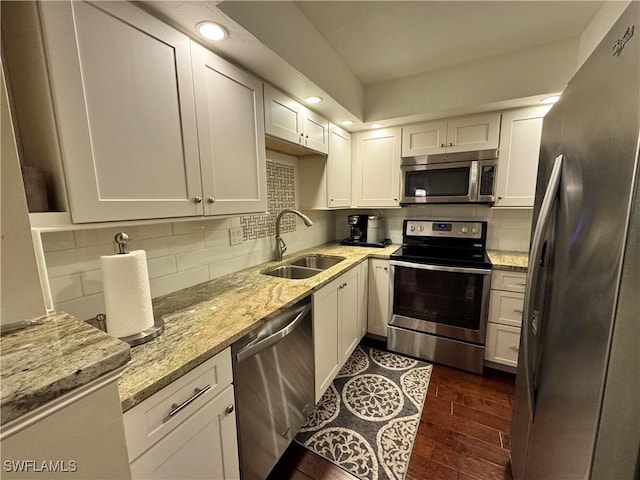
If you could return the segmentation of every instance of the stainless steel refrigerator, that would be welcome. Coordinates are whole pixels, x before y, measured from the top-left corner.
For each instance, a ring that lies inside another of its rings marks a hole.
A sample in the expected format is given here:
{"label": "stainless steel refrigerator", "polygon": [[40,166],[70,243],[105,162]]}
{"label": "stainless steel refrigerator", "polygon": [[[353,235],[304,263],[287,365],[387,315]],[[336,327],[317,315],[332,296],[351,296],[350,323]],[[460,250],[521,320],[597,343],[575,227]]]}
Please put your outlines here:
{"label": "stainless steel refrigerator", "polygon": [[522,330],[511,435],[511,461],[514,479],[638,479],[640,434],[640,181],[638,177],[640,85],[640,10],[638,1],[633,1],[570,82],[561,97],[544,119]]}

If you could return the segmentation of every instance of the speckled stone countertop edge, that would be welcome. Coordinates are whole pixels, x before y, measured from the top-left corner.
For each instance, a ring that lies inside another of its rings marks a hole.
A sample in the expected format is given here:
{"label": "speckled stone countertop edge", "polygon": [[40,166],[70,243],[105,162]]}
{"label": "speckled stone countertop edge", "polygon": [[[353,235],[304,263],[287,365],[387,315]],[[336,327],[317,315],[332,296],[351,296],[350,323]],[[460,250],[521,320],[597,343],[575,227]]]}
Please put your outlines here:
{"label": "speckled stone countertop edge", "polygon": [[[245,335],[285,309],[321,288],[353,267],[370,258],[387,259],[400,245],[391,245],[383,248],[344,246],[335,241],[286,256],[282,262],[268,262],[154,299],[154,315],[162,317],[165,323],[165,332],[158,338],[132,349],[132,360],[125,369],[119,383],[120,399],[123,412],[127,411],[226,348]],[[281,264],[286,264],[301,256],[314,254],[346,257],[342,262],[308,279],[294,280],[268,276],[260,273]]]}
{"label": "speckled stone countertop edge", "polygon": [[24,328],[4,333],[0,338],[0,391],[0,422],[5,424],[65,394],[125,365],[131,358],[129,345],[70,315],[63,312],[33,320]]}
{"label": "speckled stone countertop edge", "polygon": [[495,270],[515,271],[522,272],[527,272],[528,266],[528,252],[503,251],[495,250],[487,250],[487,253],[492,264]]}

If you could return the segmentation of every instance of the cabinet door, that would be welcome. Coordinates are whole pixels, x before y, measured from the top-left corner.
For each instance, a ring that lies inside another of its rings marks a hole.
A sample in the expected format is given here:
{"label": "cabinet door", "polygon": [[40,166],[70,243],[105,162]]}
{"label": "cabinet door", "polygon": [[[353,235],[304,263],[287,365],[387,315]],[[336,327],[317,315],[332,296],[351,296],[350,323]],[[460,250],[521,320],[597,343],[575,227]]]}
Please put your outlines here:
{"label": "cabinet door", "polygon": [[447,130],[447,153],[450,153],[498,148],[500,129],[500,113],[491,114],[469,117],[448,121]]}
{"label": "cabinet door", "polygon": [[445,153],[446,151],[447,121],[440,121],[438,122],[426,123],[408,126],[402,128],[402,156],[405,157]]}
{"label": "cabinet door", "polygon": [[338,299],[338,288],[341,279],[337,279],[313,294],[313,326],[315,369],[315,402],[319,401],[322,395],[337,373],[340,367],[339,322]]}
{"label": "cabinet door", "polygon": [[266,180],[266,168],[262,84],[260,80],[232,65],[196,43],[192,43],[193,67],[203,192],[206,215],[263,212],[267,210]]}
{"label": "cabinet door", "polygon": [[388,128],[355,134],[354,185],[355,207],[393,207],[399,205],[399,183],[401,156],[401,128]]}
{"label": "cabinet door", "polygon": [[502,121],[498,169],[497,174],[495,206],[508,207],[533,207],[534,201],[543,119],[550,106],[512,110],[503,114]]}
{"label": "cabinet door", "polygon": [[304,108],[298,103],[270,85],[264,83],[265,129],[265,134],[297,144],[302,144],[302,139],[304,123]]}
{"label": "cabinet door", "polygon": [[387,337],[387,327],[389,312],[389,291],[390,287],[389,264],[388,260],[371,259],[369,267],[369,288],[368,311],[368,332],[380,336]]}
{"label": "cabinet door", "polygon": [[40,8],[62,154],[73,221],[77,223],[135,219],[202,215],[203,207],[196,197],[202,197],[189,43],[187,37],[127,2],[105,2],[94,4],[79,2],[41,2]]}
{"label": "cabinet door", "polygon": [[359,293],[358,306],[359,328],[360,329],[359,336],[360,339],[365,336],[367,329],[368,302],[369,268],[369,261],[365,260],[359,265]]}
{"label": "cabinet door", "polygon": [[485,350],[485,360],[509,366],[516,367],[518,362],[518,357],[520,337],[520,328],[492,323],[488,323]]}
{"label": "cabinet door", "polygon": [[352,174],[351,170],[352,164],[351,134],[331,124],[329,136],[329,154],[327,158],[327,175],[326,179],[327,183],[328,208],[350,207],[352,200],[351,190]]}
{"label": "cabinet door", "polygon": [[183,422],[173,431],[158,442],[130,465],[133,479],[239,479],[239,470],[233,388],[231,384],[220,394]]}
{"label": "cabinet door", "polygon": [[489,318],[490,322],[520,327],[522,322],[524,294],[512,292],[496,290],[491,290],[490,295]]}
{"label": "cabinet door", "polygon": [[304,110],[303,123],[302,131],[304,135],[303,145],[306,147],[321,153],[326,154],[329,152],[329,125],[328,120],[320,115],[301,106]]}
{"label": "cabinet door", "polygon": [[338,303],[340,334],[340,365],[342,365],[349,357],[358,344],[360,337],[360,323],[358,314],[359,312],[359,268],[357,267],[351,270],[340,277],[341,283],[338,289]]}

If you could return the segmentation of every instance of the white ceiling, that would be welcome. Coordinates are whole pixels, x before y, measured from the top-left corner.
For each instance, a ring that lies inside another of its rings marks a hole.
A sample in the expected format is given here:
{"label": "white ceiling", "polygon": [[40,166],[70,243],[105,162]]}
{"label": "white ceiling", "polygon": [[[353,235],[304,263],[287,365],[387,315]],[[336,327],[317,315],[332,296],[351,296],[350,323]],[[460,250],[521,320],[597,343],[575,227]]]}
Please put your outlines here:
{"label": "white ceiling", "polygon": [[[388,126],[425,120],[536,104],[542,97],[562,90],[575,71],[583,34],[601,15],[601,7],[623,2],[588,1],[522,0],[500,1],[396,1],[285,1],[205,0],[169,1],[145,0],[138,4],[230,60],[242,66],[300,100],[309,95],[321,95],[325,100],[312,108],[336,123],[349,117],[355,121],[351,131],[369,128],[371,122],[383,120]],[[205,20],[217,21],[229,29],[229,38],[223,42],[207,42],[195,34],[195,24]]]}
{"label": "white ceiling", "polygon": [[296,5],[324,38],[342,58],[359,80],[365,85],[391,80],[501,54],[522,50],[579,36],[602,6],[603,1],[351,1],[296,1]]}

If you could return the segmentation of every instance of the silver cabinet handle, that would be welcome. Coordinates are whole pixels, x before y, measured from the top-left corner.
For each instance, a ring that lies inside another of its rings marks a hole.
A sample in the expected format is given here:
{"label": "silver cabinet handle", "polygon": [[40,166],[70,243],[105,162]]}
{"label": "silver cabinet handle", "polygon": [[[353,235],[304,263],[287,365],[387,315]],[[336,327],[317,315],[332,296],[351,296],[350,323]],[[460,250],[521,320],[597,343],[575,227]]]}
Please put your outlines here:
{"label": "silver cabinet handle", "polygon": [[524,297],[524,307],[521,344],[523,348],[522,359],[524,363],[524,376],[527,400],[527,405],[529,409],[529,419],[533,421],[535,408],[535,401],[533,381],[534,367],[529,349],[531,322],[533,315],[533,302],[535,298],[540,266],[540,261],[545,234],[552,216],[561,180],[563,156],[562,154],[555,158],[549,181],[542,202],[538,219],[531,244],[530,255],[532,261],[528,270],[526,282],[529,286]]}
{"label": "silver cabinet handle", "polygon": [[526,286],[526,282],[516,282],[516,285],[521,286]]}
{"label": "silver cabinet handle", "polygon": [[453,142],[449,142],[449,146],[454,146]]}
{"label": "silver cabinet handle", "polygon": [[510,346],[509,349],[513,351],[517,352],[519,351],[519,347],[514,346]]}
{"label": "silver cabinet handle", "polygon": [[200,203],[202,202],[202,198],[199,196],[197,196],[193,198],[193,202],[196,203]]}
{"label": "silver cabinet handle", "polygon": [[514,311],[513,309],[514,313],[518,313],[520,314],[524,313],[522,309],[514,309]]}
{"label": "silver cabinet handle", "polygon": [[172,403],[172,408],[167,417],[162,421],[164,422],[168,421],[174,416],[181,411],[198,398],[205,394],[211,387],[210,383],[202,388],[195,388],[193,395],[186,400],[180,404]]}
{"label": "silver cabinet handle", "polygon": [[207,201],[209,204],[213,204],[215,201],[214,197],[209,196],[207,199]]}
{"label": "silver cabinet handle", "polygon": [[234,410],[234,406],[232,403],[225,408],[225,415],[230,415]]}
{"label": "silver cabinet handle", "polygon": [[440,146],[442,148],[444,148],[446,146],[445,143],[441,143]]}

